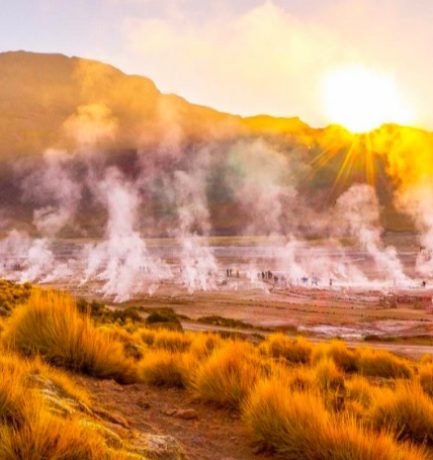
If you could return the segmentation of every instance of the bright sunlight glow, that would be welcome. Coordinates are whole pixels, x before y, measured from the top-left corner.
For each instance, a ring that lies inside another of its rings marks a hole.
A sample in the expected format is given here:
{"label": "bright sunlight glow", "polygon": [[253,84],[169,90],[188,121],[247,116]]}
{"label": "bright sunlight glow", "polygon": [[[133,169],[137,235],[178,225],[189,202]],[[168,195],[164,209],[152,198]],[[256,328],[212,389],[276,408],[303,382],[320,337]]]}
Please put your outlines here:
{"label": "bright sunlight glow", "polygon": [[373,71],[363,67],[348,67],[330,72],[324,79],[323,89],[326,114],[330,122],[342,125],[353,132],[366,132],[378,127],[384,123],[392,123],[407,124],[411,122],[413,118],[412,112],[404,101],[393,78],[387,75]]}

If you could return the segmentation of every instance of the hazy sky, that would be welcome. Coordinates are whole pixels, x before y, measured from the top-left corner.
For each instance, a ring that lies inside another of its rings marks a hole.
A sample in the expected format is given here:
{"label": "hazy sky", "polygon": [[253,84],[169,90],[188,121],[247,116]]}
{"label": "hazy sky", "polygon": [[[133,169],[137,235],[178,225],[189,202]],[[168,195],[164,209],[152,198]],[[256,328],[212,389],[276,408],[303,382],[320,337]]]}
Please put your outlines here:
{"label": "hazy sky", "polygon": [[162,91],[177,93],[192,101],[235,113],[245,114],[264,113],[285,116],[297,115],[313,125],[327,124],[321,92],[325,76],[334,69],[350,65],[360,65],[391,76],[404,99],[415,113],[416,124],[433,129],[433,0],[142,0],[0,0],[0,50],[21,49],[48,52],[58,52],[92,58],[110,63],[129,73],[142,74],[151,77]]}

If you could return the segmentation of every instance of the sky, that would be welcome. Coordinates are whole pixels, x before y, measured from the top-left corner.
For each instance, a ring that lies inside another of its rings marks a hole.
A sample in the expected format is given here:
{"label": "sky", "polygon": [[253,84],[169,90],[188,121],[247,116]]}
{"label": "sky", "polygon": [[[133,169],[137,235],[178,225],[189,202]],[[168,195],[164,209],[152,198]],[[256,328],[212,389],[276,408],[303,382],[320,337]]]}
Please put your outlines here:
{"label": "sky", "polygon": [[0,51],[21,49],[42,52],[56,52],[95,59],[114,65],[127,73],[145,75],[153,80],[162,92],[177,93],[191,101],[236,114],[247,115],[267,113],[278,116],[297,116],[314,126],[323,126],[330,122],[324,101],[324,83],[329,75],[351,66],[358,66],[387,77],[413,115],[410,124],[433,129],[433,0],[135,0],[0,0]]}

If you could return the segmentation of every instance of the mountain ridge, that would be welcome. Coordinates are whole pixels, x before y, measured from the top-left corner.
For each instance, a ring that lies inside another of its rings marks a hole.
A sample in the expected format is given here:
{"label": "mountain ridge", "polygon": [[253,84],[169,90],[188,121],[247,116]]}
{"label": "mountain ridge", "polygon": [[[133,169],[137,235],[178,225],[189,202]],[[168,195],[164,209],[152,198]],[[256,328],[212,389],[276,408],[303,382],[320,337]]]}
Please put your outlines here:
{"label": "mountain ridge", "polygon": [[[353,183],[367,181],[376,186],[383,209],[385,229],[410,229],[407,219],[395,212],[393,201],[395,178],[389,175],[389,150],[409,158],[420,145],[433,145],[433,133],[417,128],[386,124],[368,133],[354,134],[338,124],[315,129],[297,117],[274,117],[266,114],[244,117],[219,111],[204,105],[193,104],[180,96],[162,93],[151,79],[142,76],[128,75],[113,66],[93,60],[56,54],[10,51],[0,53],[0,160],[3,164],[0,173],[0,191],[4,205],[11,206],[31,220],[32,204],[24,204],[16,197],[21,194],[12,171],[29,170],[37,164],[41,155],[50,150],[74,152],[101,151],[109,161],[120,165],[123,170],[133,175],[138,156],[159,151],[170,152],[160,160],[169,164],[165,168],[184,167],[191,152],[217,145],[216,152],[227,150],[227,146],[265,141],[268,148],[281,154],[291,162],[300,162],[310,170],[308,174],[296,172],[297,188],[313,207],[323,208],[332,204],[338,195]],[[230,201],[232,193],[217,187],[209,192],[210,213],[217,232],[230,232],[243,217],[238,208]]]}

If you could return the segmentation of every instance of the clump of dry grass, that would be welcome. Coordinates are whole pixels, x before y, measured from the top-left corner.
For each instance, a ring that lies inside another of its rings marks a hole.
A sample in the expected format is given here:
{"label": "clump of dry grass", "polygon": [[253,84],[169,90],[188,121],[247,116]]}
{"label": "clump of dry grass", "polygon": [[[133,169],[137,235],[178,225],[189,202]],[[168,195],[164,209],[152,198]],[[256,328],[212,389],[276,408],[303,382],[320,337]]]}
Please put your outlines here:
{"label": "clump of dry grass", "polygon": [[157,348],[161,348],[173,352],[183,352],[188,350],[190,346],[192,341],[191,337],[187,334],[179,331],[174,331],[166,329],[160,329],[156,331],[153,346]]}
{"label": "clump of dry grass", "polygon": [[142,358],[145,346],[142,341],[137,335],[132,333],[127,330],[127,326],[121,326],[117,324],[105,324],[98,329],[106,334],[116,342],[120,342],[123,347],[123,351],[126,357],[131,358],[135,360],[139,360]]}
{"label": "clump of dry grass", "polygon": [[67,375],[49,367],[38,359],[30,361],[2,349],[0,353],[0,456],[1,460],[81,459],[94,460],[99,459],[114,460],[127,459],[126,455],[119,451],[110,450],[103,437],[96,429],[92,430],[83,421],[81,412],[76,412],[76,415],[59,417],[44,396],[44,389],[39,386],[39,382],[48,382],[62,390],[59,399],[64,393],[66,397],[88,402],[88,395],[82,390],[78,388],[68,379]]}
{"label": "clump of dry grass", "polygon": [[139,338],[142,342],[148,346],[152,346],[154,342],[156,334],[156,330],[145,328],[140,328],[135,332],[135,336]]}
{"label": "clump of dry grass", "polygon": [[22,425],[25,419],[28,407],[34,403],[35,395],[31,390],[27,391],[22,390],[28,375],[29,366],[25,362],[18,359],[11,354],[5,353],[2,349],[2,354],[0,358],[0,423],[6,424],[16,428]]}
{"label": "clump of dry grass", "polygon": [[350,350],[344,342],[340,340],[333,340],[329,343],[322,343],[314,346],[311,359],[312,363],[316,363],[322,359],[331,357],[339,369],[348,373],[358,371],[358,357],[356,351]]}
{"label": "clump of dry grass", "polygon": [[199,358],[204,358],[210,355],[215,349],[219,347],[224,343],[223,339],[219,336],[215,334],[209,333],[200,333],[192,335],[192,342],[190,348],[191,353]]}
{"label": "clump of dry grass", "polygon": [[433,364],[429,363],[430,364],[425,364],[420,366],[419,371],[419,380],[420,384],[423,389],[429,396],[433,397]]}
{"label": "clump of dry grass", "polygon": [[55,365],[101,378],[113,378],[120,382],[130,382],[135,378],[133,369],[129,361],[124,355],[121,344],[113,340],[95,327],[90,317],[79,313],[73,300],[69,295],[51,291],[40,291],[34,293],[27,304],[15,310],[8,322],[3,336],[4,342],[9,348],[17,350],[29,356],[39,354],[48,362]]}
{"label": "clump of dry grass", "polygon": [[309,341],[301,337],[294,339],[290,338],[281,332],[270,336],[263,342],[261,343],[260,348],[261,352],[266,355],[277,359],[282,358],[291,363],[300,364],[305,364],[309,362],[313,347]]}
{"label": "clump of dry grass", "polygon": [[258,357],[253,346],[244,342],[234,341],[228,343],[214,351],[207,361],[206,361],[199,366],[195,380],[194,385],[198,393],[203,400],[223,406],[238,408],[241,403],[251,390],[257,381],[266,371],[266,366],[262,360]]}
{"label": "clump of dry grass", "polygon": [[345,382],[345,388],[346,398],[351,401],[355,401],[360,404],[361,404],[364,409],[370,407],[374,400],[375,394],[377,390],[369,383],[367,379],[361,376],[355,376]]}
{"label": "clump of dry grass", "polygon": [[98,460],[102,459],[113,460],[121,457],[116,454],[111,453],[105,444],[103,438],[93,431],[87,430],[80,426],[77,420],[72,419],[60,419],[49,414],[36,406],[33,413],[22,427],[16,429],[7,425],[0,426],[0,458],[7,460],[69,459],[74,460],[82,459],[91,460]]}
{"label": "clump of dry grass", "polygon": [[153,350],[144,355],[144,357],[140,364],[138,373],[141,380],[146,383],[157,386],[164,386],[184,388],[190,385],[193,375],[194,369],[196,365],[194,357],[189,353],[173,352],[161,350]]}
{"label": "clump of dry grass", "polygon": [[427,458],[423,451],[395,442],[392,437],[383,433],[374,433],[359,426],[352,420],[341,420],[328,413],[319,397],[310,392],[290,392],[285,383],[278,378],[272,378],[268,380],[262,380],[256,387],[243,407],[243,417],[258,444],[279,454],[288,460],[334,460],[339,459],[362,460],[419,460]]}
{"label": "clump of dry grass", "polygon": [[333,360],[329,359],[324,359],[319,362],[314,369],[316,386],[321,391],[336,391],[344,388],[345,382],[343,373],[339,370]]}
{"label": "clump of dry grass", "polygon": [[279,376],[286,381],[287,385],[291,391],[303,391],[315,388],[316,382],[316,376],[313,368],[306,366],[299,366],[291,368],[288,372],[281,372],[281,369],[277,370],[273,369],[272,373]]}
{"label": "clump of dry grass", "polygon": [[410,378],[413,374],[413,372],[407,361],[388,352],[380,350],[374,350],[367,348],[365,348],[358,351],[359,355],[358,360],[358,365],[359,371],[362,375],[374,377],[393,378]]}
{"label": "clump of dry grass", "polygon": [[38,356],[33,360],[28,362],[28,378],[29,384],[36,387],[40,387],[47,383],[54,385],[58,393],[87,407],[91,407],[92,400],[90,394],[82,387],[73,382],[70,377],[65,371],[54,368],[46,364]]}
{"label": "clump of dry grass", "polygon": [[399,439],[408,440],[417,443],[433,446],[433,403],[423,391],[419,385],[413,384],[407,384],[405,385],[398,385],[395,390],[382,391],[378,397],[376,402],[371,409],[370,420],[373,425],[376,429],[381,429],[385,428],[394,432]]}
{"label": "clump of dry grass", "polygon": [[183,352],[188,350],[193,340],[191,335],[180,331],[171,330],[162,328],[163,329],[158,329],[140,328],[135,335],[145,344],[151,347],[163,349],[173,352]]}

